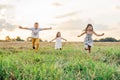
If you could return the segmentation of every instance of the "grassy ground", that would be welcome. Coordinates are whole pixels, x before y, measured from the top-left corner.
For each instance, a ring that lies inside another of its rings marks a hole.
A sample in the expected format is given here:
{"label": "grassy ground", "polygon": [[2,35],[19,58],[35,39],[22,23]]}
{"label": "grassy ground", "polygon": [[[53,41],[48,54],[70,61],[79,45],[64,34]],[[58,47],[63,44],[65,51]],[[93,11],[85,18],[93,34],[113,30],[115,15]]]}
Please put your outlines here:
{"label": "grassy ground", "polygon": [[0,80],[120,80],[120,43],[95,43],[95,45],[92,49],[92,53],[90,54],[89,54],[85,51],[84,50],[83,43],[63,43],[63,50],[61,51],[54,50],[54,43],[41,43],[40,45],[40,49],[38,53],[36,53],[31,49],[31,45],[29,42],[25,43],[26,42],[1,42],[0,45]]}

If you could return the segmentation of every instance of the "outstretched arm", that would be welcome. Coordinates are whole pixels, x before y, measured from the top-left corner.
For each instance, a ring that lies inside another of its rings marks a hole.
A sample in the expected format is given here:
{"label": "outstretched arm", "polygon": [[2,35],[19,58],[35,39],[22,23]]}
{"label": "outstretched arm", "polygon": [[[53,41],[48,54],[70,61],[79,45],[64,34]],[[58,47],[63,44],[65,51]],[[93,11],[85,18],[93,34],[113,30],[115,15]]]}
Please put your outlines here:
{"label": "outstretched arm", "polygon": [[20,26],[19,27],[20,29],[24,29],[28,30],[29,28],[24,27]]}
{"label": "outstretched arm", "polygon": [[103,36],[104,34],[105,33],[99,34],[98,34],[95,32],[93,32],[94,35],[99,36]]}
{"label": "outstretched arm", "polygon": [[61,37],[61,39],[65,40],[66,42],[67,40]]}
{"label": "outstretched arm", "polygon": [[56,38],[55,38],[50,41],[50,42],[54,41]]}
{"label": "outstretched arm", "polygon": [[78,37],[84,36],[83,35],[87,32],[83,32],[83,33],[77,36]]}
{"label": "outstretched arm", "polygon": [[51,27],[49,28],[44,28],[41,30],[49,30],[53,28]]}

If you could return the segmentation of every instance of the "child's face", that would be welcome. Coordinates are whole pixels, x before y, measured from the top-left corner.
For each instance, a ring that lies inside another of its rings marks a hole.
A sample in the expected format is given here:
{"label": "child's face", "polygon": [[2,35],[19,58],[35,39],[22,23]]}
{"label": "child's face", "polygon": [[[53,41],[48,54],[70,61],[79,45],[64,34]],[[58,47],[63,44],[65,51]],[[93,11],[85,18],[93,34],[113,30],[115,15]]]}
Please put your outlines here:
{"label": "child's face", "polygon": [[59,38],[61,35],[61,33],[58,33]]}
{"label": "child's face", "polygon": [[34,28],[38,28],[39,26],[39,24],[34,24]]}
{"label": "child's face", "polygon": [[92,25],[91,27],[90,25],[87,29],[87,30],[92,31],[93,29]]}

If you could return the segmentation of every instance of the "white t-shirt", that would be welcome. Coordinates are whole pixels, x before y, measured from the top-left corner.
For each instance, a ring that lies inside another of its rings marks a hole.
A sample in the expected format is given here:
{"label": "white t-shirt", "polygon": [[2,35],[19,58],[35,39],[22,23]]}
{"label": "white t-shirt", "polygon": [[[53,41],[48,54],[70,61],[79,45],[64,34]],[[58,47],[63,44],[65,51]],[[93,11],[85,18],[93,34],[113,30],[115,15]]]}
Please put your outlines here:
{"label": "white t-shirt", "polygon": [[32,38],[39,38],[39,31],[42,31],[44,29],[40,28],[35,29],[37,28],[30,28],[28,29],[32,31],[31,36],[32,34]]}

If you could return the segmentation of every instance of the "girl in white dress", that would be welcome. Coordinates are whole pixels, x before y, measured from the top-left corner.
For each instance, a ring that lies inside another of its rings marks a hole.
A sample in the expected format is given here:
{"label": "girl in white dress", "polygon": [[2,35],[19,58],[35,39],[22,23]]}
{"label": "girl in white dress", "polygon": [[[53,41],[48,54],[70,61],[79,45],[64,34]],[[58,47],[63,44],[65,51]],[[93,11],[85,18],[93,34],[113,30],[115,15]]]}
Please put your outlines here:
{"label": "girl in white dress", "polygon": [[64,40],[67,41],[67,40],[61,37],[61,33],[59,32],[57,32],[56,37],[49,42],[51,42],[55,40],[56,40],[55,45],[55,49],[58,50],[62,50],[62,41],[60,40]]}

